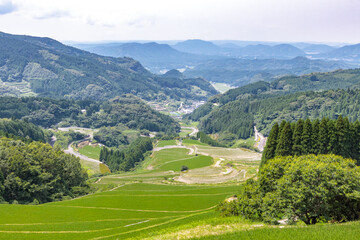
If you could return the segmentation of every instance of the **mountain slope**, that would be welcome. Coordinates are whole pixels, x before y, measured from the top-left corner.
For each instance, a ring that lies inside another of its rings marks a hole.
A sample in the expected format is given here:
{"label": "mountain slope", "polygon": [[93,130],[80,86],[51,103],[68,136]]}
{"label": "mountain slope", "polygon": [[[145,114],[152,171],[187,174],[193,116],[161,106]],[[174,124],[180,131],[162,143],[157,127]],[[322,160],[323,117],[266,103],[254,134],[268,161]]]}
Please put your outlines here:
{"label": "mountain slope", "polygon": [[196,54],[211,55],[218,55],[222,53],[224,50],[220,47],[211,42],[197,39],[191,39],[193,40],[188,40],[181,42],[178,43],[172,46],[174,48],[179,51]]}
{"label": "mountain slope", "polygon": [[310,44],[310,45],[303,48],[301,49],[308,54],[320,54],[329,52],[334,50],[337,48],[324,44]]}
{"label": "mountain slope", "polygon": [[320,56],[330,58],[335,58],[340,59],[353,61],[360,62],[360,44],[356,44],[354,45],[350,45],[339,48],[332,51],[326,54]]}
{"label": "mountain slope", "polygon": [[259,82],[230,90],[224,94],[213,97],[205,104],[197,109],[186,118],[196,121],[200,121],[200,130],[210,133],[220,133],[220,135],[225,135],[229,134],[236,138],[248,138],[252,133],[254,124],[266,134],[274,122],[283,120],[294,121],[300,118],[307,118],[324,117],[335,118],[340,114],[347,116],[354,120],[360,117],[360,110],[358,106],[360,90],[332,90],[335,89],[360,89],[360,69],[355,69],[351,70],[340,70],[328,73],[318,73],[300,76],[299,77],[291,76],[281,78],[271,83]]}
{"label": "mountain slope", "polygon": [[192,69],[186,70],[184,74],[189,77],[202,77],[210,81],[217,82],[222,82],[237,86],[241,86],[252,82],[261,81],[270,81],[277,77],[285,75],[296,75],[307,74],[313,72],[326,72],[342,68],[343,69],[350,68],[347,64],[337,61],[313,60],[303,57],[298,57],[289,60],[271,59],[256,59],[252,60],[248,59],[240,59],[232,58],[220,60],[211,60],[198,65]]}
{"label": "mountain slope", "polygon": [[[2,33],[0,35],[0,77],[3,84],[2,88],[8,86],[12,91],[17,84],[29,84],[30,90],[41,96],[62,97],[66,97],[78,99],[108,99],[112,97],[126,93],[132,93],[146,100],[153,100],[161,93],[178,98],[188,97],[198,99],[204,99],[204,96],[196,96],[191,91],[192,85],[188,83],[171,88],[164,86],[162,83],[172,81],[181,82],[181,79],[164,79],[164,77],[155,75],[149,72],[138,62],[130,58],[120,58],[106,57],[94,54],[61,44],[53,39],[13,35]],[[215,91],[205,80],[196,80],[203,81],[203,85]],[[13,94],[19,96],[22,92]],[[212,93],[207,92],[209,97]]]}
{"label": "mountain slope", "polygon": [[139,61],[147,68],[153,72],[159,72],[166,69],[170,69],[183,68],[194,65],[200,61],[208,59],[208,57],[189,53],[187,53],[176,50],[167,44],[159,44],[154,42],[144,43],[129,42],[129,43],[98,44],[82,44],[74,45],[82,49],[98,54],[115,57],[121,57],[125,56],[133,58]]}

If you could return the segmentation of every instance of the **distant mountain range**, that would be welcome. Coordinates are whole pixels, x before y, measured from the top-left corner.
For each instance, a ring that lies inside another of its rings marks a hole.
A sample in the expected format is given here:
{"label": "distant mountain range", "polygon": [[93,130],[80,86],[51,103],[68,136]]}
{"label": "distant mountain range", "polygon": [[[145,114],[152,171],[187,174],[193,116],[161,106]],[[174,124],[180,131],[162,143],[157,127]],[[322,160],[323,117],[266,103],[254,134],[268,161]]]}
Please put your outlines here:
{"label": "distant mountain range", "polygon": [[301,49],[307,54],[312,54],[312,55],[316,54],[320,54],[327,53],[331,51],[336,49],[336,47],[328,46],[330,45],[320,44],[311,44]]}
{"label": "distant mountain range", "polygon": [[[131,93],[147,100],[154,100],[160,95],[171,98],[178,99],[184,98],[191,99],[203,99],[217,92],[208,82],[202,79],[189,79],[169,77],[152,74],[148,71],[138,62],[131,58],[118,58],[101,56],[65,45],[53,39],[15,35],[0,33],[0,94],[20,96],[37,94],[41,96],[60,97],[79,99],[108,99],[126,93]],[[204,91],[198,95],[193,91],[194,86]]]}
{"label": "distant mountain range", "polygon": [[191,69],[186,70],[184,74],[189,77],[202,77],[210,81],[227,83],[236,86],[242,86],[252,82],[263,81],[271,81],[281,76],[288,75],[299,75],[314,72],[325,72],[340,69],[346,69],[351,67],[348,64],[337,61],[311,60],[305,57],[298,57],[291,59],[257,59],[253,60],[245,59],[232,58],[220,60],[213,60],[202,63]]}
{"label": "distant mountain range", "polygon": [[187,66],[193,66],[200,62],[210,59],[210,57],[202,55],[193,54],[191,53],[178,51],[167,44],[159,44],[154,42],[144,43],[140,43],[132,42],[130,43],[119,43],[97,44],[79,44],[73,45],[79,48],[87,51],[106,56],[119,57],[130,57],[135,59],[139,61],[147,68],[153,72],[159,73],[160,72],[172,69],[177,69],[184,68]]}
{"label": "distant mountain range", "polygon": [[195,39],[193,40],[188,40],[181,42],[178,43],[172,46],[174,48],[179,51],[196,54],[207,55],[211,55],[213,56],[218,55],[222,55],[225,49],[211,42]]}
{"label": "distant mountain range", "polygon": [[[186,70],[185,75],[190,77],[199,76],[211,81],[228,83],[234,85],[240,86],[247,83],[262,80],[268,81],[276,77],[288,74],[303,74],[313,72],[331,71],[337,69],[345,69],[354,67],[360,64],[358,51],[355,45],[347,46],[340,48],[324,44],[298,43],[289,44],[283,43],[250,42],[242,41],[207,41],[196,39],[182,41],[172,45],[151,42],[147,43],[117,43],[95,44],[77,44],[76,47],[98,54],[115,57],[131,57],[141,62],[146,68],[155,73],[163,73],[171,69],[178,69],[182,71]],[[305,58],[317,59],[322,61],[311,61]]]}
{"label": "distant mountain range", "polygon": [[356,44],[354,45],[348,45],[331,51],[320,55],[321,58],[332,59],[336,59],[348,61],[353,62],[360,62],[360,44]]}

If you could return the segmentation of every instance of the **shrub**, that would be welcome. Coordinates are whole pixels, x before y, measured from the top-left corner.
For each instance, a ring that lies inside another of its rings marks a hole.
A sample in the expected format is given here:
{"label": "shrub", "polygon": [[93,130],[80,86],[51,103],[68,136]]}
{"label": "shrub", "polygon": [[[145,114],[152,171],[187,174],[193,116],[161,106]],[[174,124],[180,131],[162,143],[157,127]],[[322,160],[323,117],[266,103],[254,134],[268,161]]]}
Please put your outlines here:
{"label": "shrub", "polygon": [[189,168],[187,166],[183,165],[182,167],[181,165],[181,171],[187,171]]}
{"label": "shrub", "polygon": [[[269,161],[262,167],[257,181],[253,180],[248,180],[244,186],[237,202],[238,206],[234,214],[243,216],[247,218],[261,220],[271,223],[275,223],[282,218],[288,218],[290,223],[299,219],[308,224],[314,224],[320,221],[330,222],[341,222],[355,220],[359,219],[360,207],[360,171],[353,160],[334,155],[305,155],[298,157],[277,157]],[[229,206],[221,206],[220,211],[224,212],[228,211]]]}

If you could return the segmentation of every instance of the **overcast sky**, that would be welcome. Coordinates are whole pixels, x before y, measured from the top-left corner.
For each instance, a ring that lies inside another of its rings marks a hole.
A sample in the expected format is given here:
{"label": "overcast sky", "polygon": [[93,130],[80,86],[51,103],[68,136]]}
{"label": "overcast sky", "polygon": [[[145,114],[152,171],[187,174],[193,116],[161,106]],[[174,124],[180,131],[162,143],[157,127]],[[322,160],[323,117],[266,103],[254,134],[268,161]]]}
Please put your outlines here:
{"label": "overcast sky", "polygon": [[286,41],[341,42],[356,43],[360,42],[360,0],[98,0],[0,0],[0,31],[15,34],[22,34],[51,37],[61,41],[85,41],[122,40],[175,40],[190,39],[223,40]]}

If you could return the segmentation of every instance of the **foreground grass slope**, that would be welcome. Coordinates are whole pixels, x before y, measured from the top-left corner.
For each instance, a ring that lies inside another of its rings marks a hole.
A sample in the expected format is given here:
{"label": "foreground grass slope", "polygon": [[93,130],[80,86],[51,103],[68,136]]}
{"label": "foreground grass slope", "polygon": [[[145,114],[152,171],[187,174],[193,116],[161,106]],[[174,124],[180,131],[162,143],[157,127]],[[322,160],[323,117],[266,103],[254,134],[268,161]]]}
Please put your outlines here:
{"label": "foreground grass slope", "polygon": [[200,219],[212,212],[217,203],[223,199],[237,192],[239,186],[218,186],[214,187],[204,186],[187,186],[148,184],[137,183],[124,185],[114,190],[87,196],[73,200],[33,206],[25,205],[0,205],[0,210],[2,217],[0,221],[0,239],[124,239],[130,237],[135,237],[150,230],[154,231],[196,219]]}
{"label": "foreground grass slope", "polygon": [[311,226],[301,227],[286,227],[282,228],[278,227],[269,227],[253,229],[247,229],[240,231],[235,231],[235,232],[217,235],[216,234],[212,235],[194,238],[192,239],[201,240],[241,240],[245,239],[268,240],[286,240],[290,239],[297,240],[322,239],[331,240],[351,240],[360,238],[360,222],[352,222],[344,224],[331,224]]}

